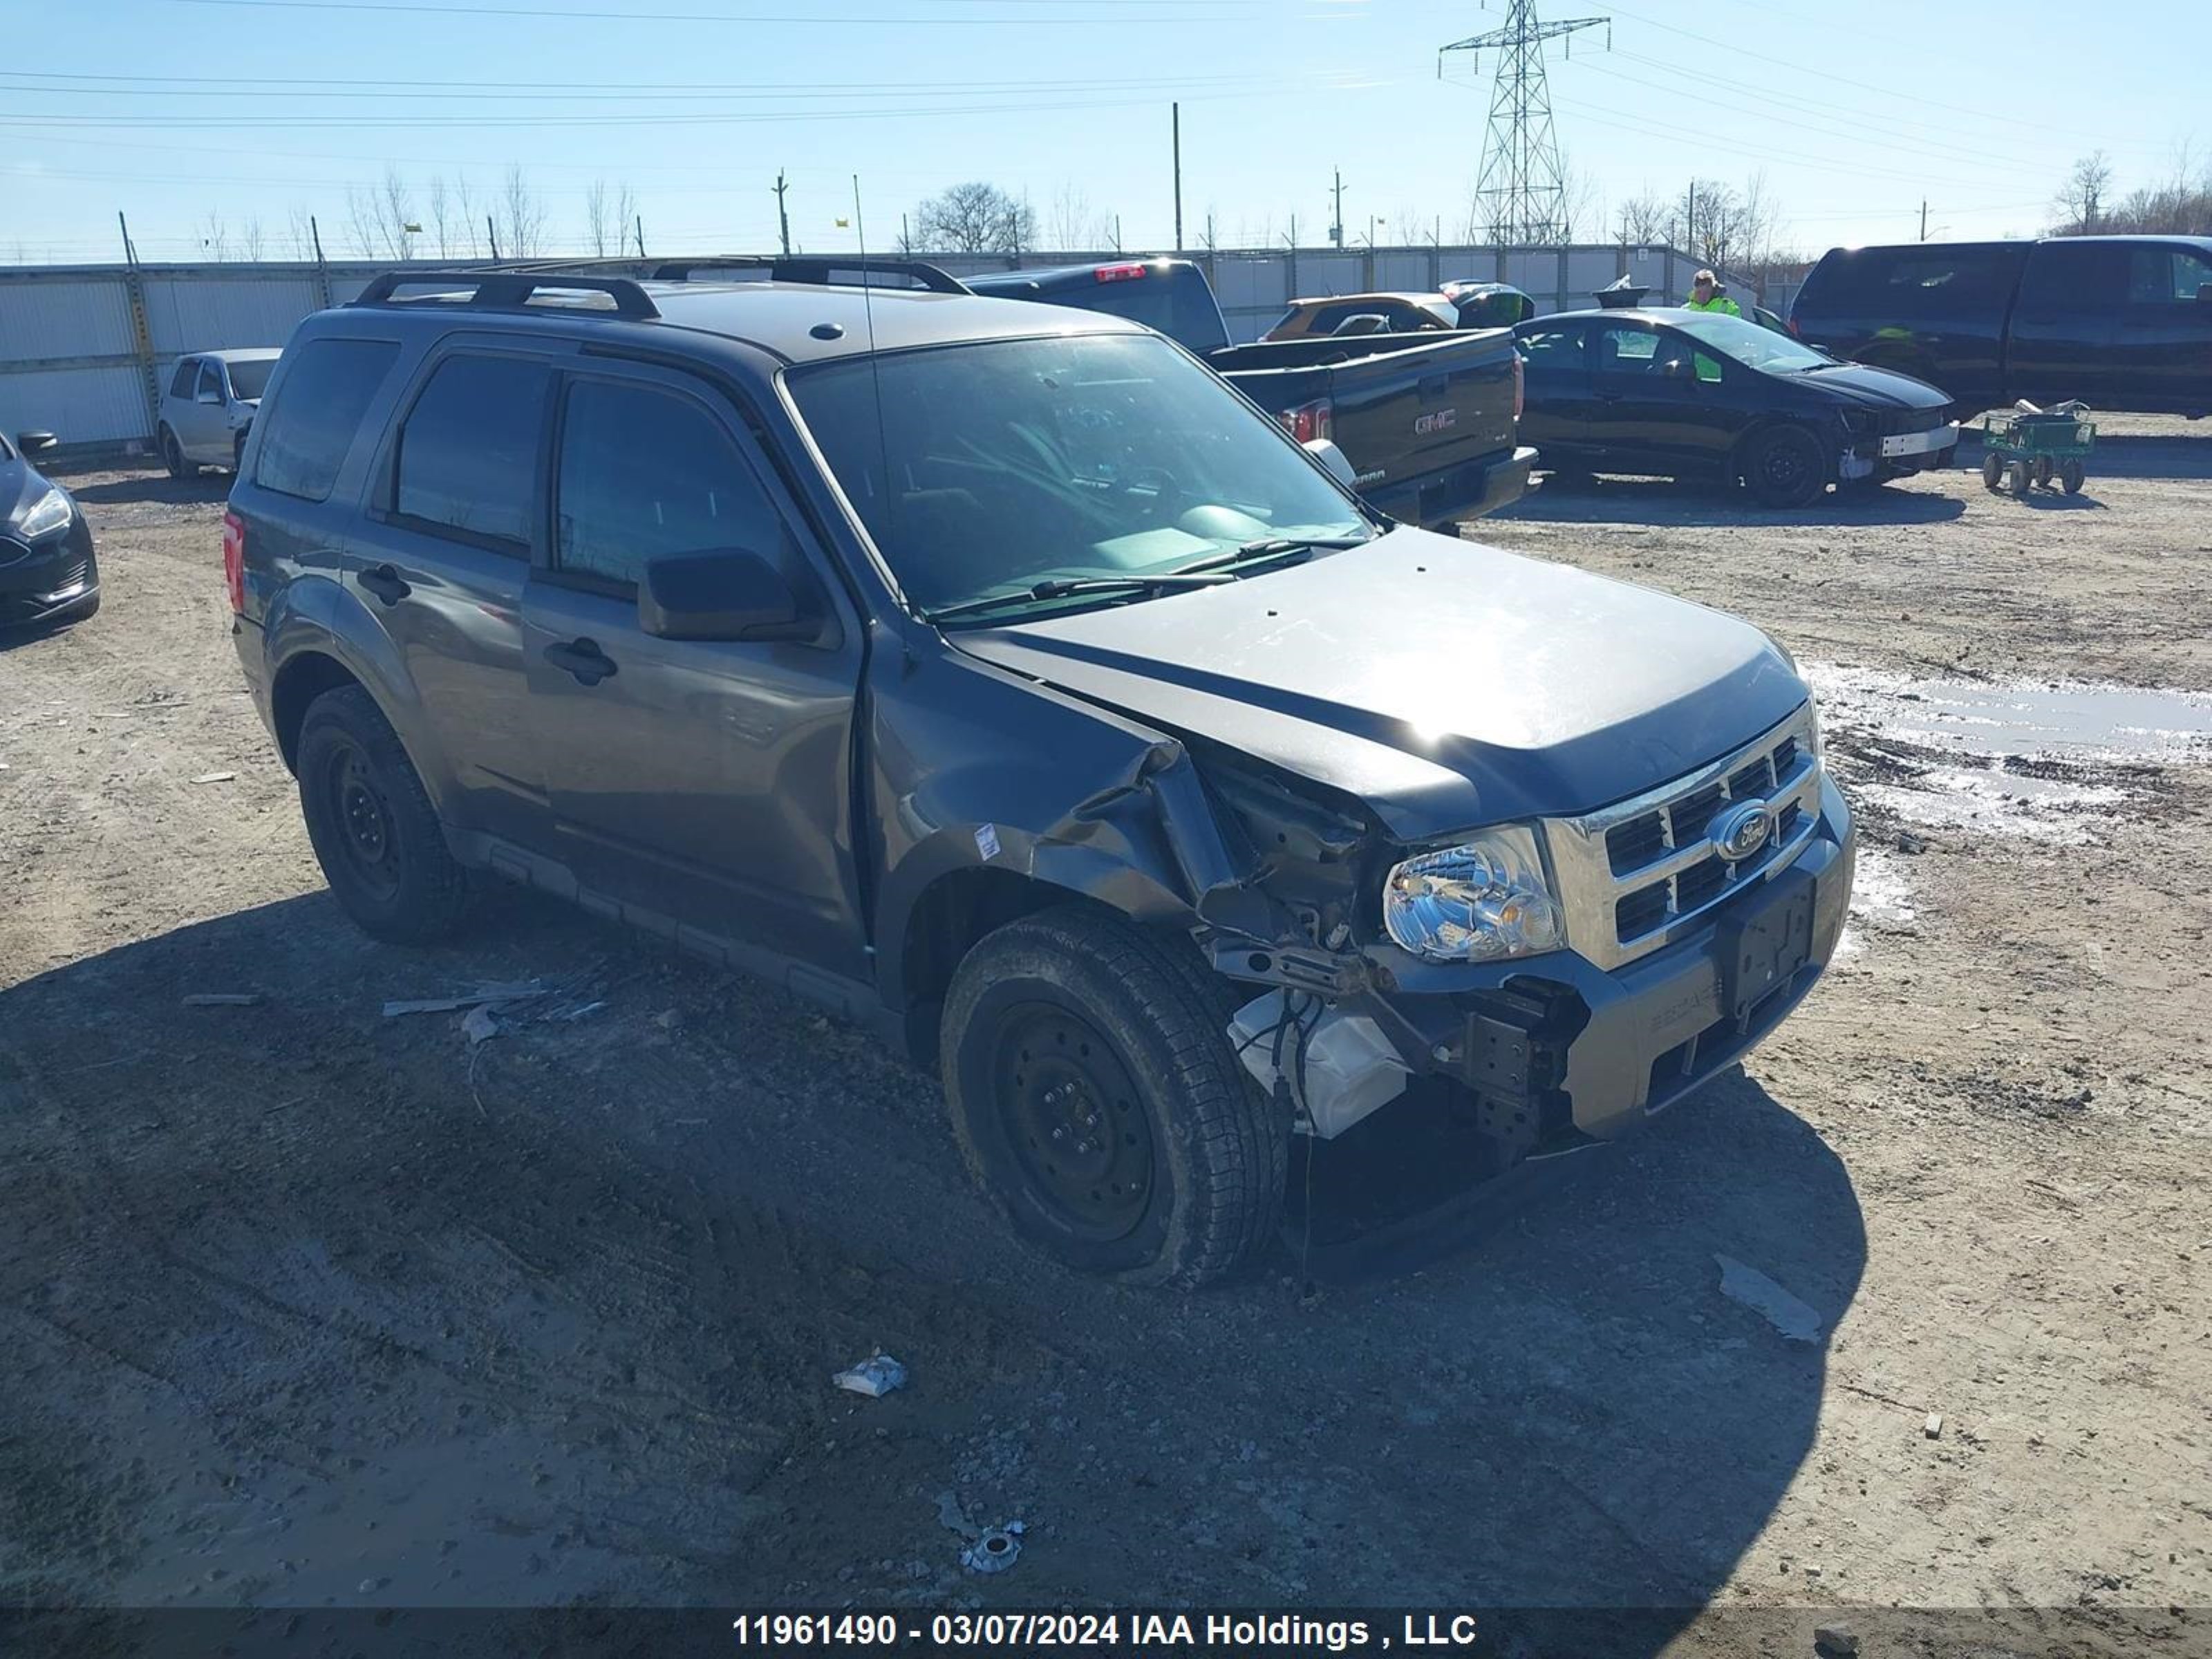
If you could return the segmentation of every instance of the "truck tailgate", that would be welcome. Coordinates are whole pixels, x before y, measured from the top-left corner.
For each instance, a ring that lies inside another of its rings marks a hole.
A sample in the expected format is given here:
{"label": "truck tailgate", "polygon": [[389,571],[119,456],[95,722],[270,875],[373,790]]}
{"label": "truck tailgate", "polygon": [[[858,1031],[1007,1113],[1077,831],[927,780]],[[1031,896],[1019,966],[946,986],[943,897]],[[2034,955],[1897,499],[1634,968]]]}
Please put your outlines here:
{"label": "truck tailgate", "polygon": [[1393,503],[1417,501],[1441,481],[1461,477],[1472,464],[1507,462],[1515,454],[1516,354],[1510,330],[1296,341],[1230,349],[1208,361],[1268,412],[1280,416],[1322,401],[1328,404],[1328,434],[1352,464],[1362,492]]}

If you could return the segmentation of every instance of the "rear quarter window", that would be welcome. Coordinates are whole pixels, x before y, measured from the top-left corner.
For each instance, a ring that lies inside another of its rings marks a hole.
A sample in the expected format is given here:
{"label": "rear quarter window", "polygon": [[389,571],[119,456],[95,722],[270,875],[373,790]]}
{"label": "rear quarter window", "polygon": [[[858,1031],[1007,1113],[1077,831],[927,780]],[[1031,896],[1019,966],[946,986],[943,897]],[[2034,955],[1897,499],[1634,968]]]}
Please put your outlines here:
{"label": "rear quarter window", "polygon": [[396,465],[394,507],[398,514],[422,526],[459,532],[465,538],[525,547],[530,542],[540,443],[550,386],[550,371],[544,363],[520,358],[457,353],[434,368],[403,422]]}
{"label": "rear quarter window", "polygon": [[316,502],[327,500],[366,413],[396,362],[399,347],[395,342],[326,338],[305,342],[287,364],[276,400],[259,417],[261,434],[253,479],[259,488]]}
{"label": "rear quarter window", "polygon": [[2008,298],[2019,257],[2001,248],[1933,246],[1869,249],[1829,256],[1815,271],[1798,304],[1809,313],[1857,315],[1878,323],[1894,319],[1984,313],[2001,310]]}

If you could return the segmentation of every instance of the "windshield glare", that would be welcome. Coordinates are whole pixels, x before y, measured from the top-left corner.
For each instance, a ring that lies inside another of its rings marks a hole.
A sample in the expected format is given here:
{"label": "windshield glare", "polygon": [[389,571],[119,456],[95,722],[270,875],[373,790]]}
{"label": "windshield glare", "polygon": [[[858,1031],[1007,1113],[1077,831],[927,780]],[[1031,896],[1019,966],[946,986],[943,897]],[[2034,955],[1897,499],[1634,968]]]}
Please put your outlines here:
{"label": "windshield glare", "polygon": [[1676,328],[1748,368],[1772,372],[1789,372],[1828,364],[1835,361],[1790,337],[1743,319],[1721,314],[1692,313],[1668,319]]}
{"label": "windshield glare", "polygon": [[969,344],[837,362],[793,372],[787,381],[803,418],[908,598],[925,611],[1054,580],[1165,574],[1263,538],[1364,537],[1372,532],[1354,505],[1212,374],[1154,335],[1092,334]]}
{"label": "windshield glare", "polygon": [[276,365],[274,359],[232,361],[227,366],[233,392],[237,398],[249,401],[259,399],[263,395],[271,372]]}

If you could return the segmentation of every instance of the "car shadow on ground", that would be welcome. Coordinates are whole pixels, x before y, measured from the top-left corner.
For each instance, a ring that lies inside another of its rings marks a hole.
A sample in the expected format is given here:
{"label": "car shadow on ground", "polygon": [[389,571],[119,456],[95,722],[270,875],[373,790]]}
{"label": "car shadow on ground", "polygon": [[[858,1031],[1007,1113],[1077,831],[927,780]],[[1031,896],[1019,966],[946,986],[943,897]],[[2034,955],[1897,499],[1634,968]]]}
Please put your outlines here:
{"label": "car shadow on ground", "polygon": [[[1849,1171],[1809,1127],[1740,1073],[1720,1080],[1474,1244],[1352,1286],[1309,1290],[1288,1248],[1246,1279],[1193,1297],[1077,1279],[1020,1249],[966,1181],[932,1079],[801,1005],[531,899],[501,900],[472,943],[413,952],[368,943],[317,893],[177,929],[0,991],[0,1203],[15,1243],[0,1266],[0,1517],[32,1603],[239,1606],[856,1605],[1389,1605],[1660,1609],[1601,1644],[1610,1655],[1656,1653],[1749,1555],[1813,1443],[1827,1377],[1826,1340],[1799,1343],[1717,1290],[1722,1255],[1771,1275],[1834,1328],[1856,1293],[1867,1244]],[[535,976],[559,991],[473,1047],[453,1012],[386,1018],[383,1002]],[[1019,1571],[980,1579],[958,1566],[960,1521],[1028,1524]],[[873,1401],[833,1389],[830,1373],[881,1346],[909,1365],[909,1387]],[[258,995],[253,1006],[184,1006],[190,993]]]}
{"label": "car shadow on ground", "polygon": [[48,475],[64,485],[80,502],[99,505],[144,504],[180,506],[216,503],[227,500],[234,480],[228,471],[210,471],[191,479],[174,479],[159,469],[119,473],[106,468],[79,467],[67,471],[53,470]]}
{"label": "car shadow on ground", "polygon": [[1571,483],[1541,473],[1535,486],[1519,501],[1500,511],[1498,517],[1539,521],[1698,526],[1831,526],[1933,524],[1954,520],[1966,510],[1960,498],[1903,483],[1835,490],[1802,508],[1761,507],[1741,489],[1725,489],[1707,483],[1609,476]]}

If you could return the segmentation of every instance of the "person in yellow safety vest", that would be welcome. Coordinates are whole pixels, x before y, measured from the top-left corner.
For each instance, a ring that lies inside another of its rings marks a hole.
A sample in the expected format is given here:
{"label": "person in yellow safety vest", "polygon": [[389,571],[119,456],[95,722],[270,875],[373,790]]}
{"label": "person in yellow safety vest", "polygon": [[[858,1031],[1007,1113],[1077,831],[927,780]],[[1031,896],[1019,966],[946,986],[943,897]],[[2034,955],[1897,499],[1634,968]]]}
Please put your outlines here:
{"label": "person in yellow safety vest", "polygon": [[[1716,273],[1711,269],[1700,269],[1694,276],[1690,297],[1685,303],[1684,308],[1703,313],[1716,313],[1741,318],[1742,313],[1737,303],[1722,292]],[[1695,355],[1694,367],[1698,380],[1710,383],[1720,381],[1723,374],[1718,363],[1701,352]]]}
{"label": "person in yellow safety vest", "polygon": [[1711,269],[1701,269],[1694,276],[1690,297],[1685,303],[1685,308],[1703,312],[1715,313],[1741,318],[1742,313],[1737,303],[1722,292],[1716,273]]}

